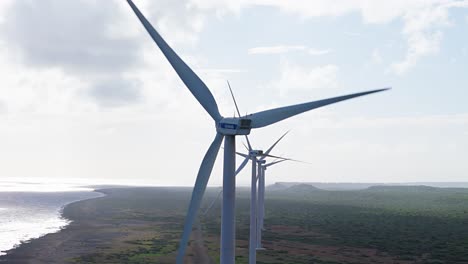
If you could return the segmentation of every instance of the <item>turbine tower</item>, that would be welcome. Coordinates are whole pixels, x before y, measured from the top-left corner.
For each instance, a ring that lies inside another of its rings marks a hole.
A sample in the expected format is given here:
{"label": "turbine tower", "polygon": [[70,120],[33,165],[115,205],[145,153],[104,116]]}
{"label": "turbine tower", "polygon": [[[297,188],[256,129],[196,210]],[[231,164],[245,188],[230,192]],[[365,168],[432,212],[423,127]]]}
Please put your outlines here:
{"label": "turbine tower", "polygon": [[[273,157],[279,159],[286,160],[288,159],[267,154],[260,150],[253,150],[249,142],[249,154],[245,154],[237,152],[235,153],[245,158],[242,164],[246,161],[251,160],[252,164],[251,180],[250,211],[250,224],[249,247],[249,264],[256,264],[256,251],[258,243],[257,241],[258,233],[258,212],[257,188],[257,184],[258,176],[256,175],[261,175],[261,160],[259,158]],[[238,170],[243,168],[241,165]]]}
{"label": "turbine tower", "polygon": [[[259,211],[259,204],[257,192],[257,183],[262,170],[261,165],[266,163],[265,157],[272,157],[281,160],[270,163],[276,163],[287,160],[296,161],[291,159],[275,156],[269,154],[278,143],[289,131],[284,134],[269,148],[264,152],[261,150],[253,150],[247,135],[246,137],[248,144],[246,147],[248,154],[236,152],[237,155],[244,157],[243,161],[236,171],[236,176],[245,167],[250,159],[252,162],[251,184],[250,217],[250,224],[249,247],[249,264],[256,263],[256,251],[258,248],[259,243],[256,241],[259,236],[258,229],[258,217],[261,212]],[[217,196],[205,211],[204,214],[205,216],[218,200],[223,191],[220,191]],[[231,94],[233,98],[238,112],[239,112],[234,96],[231,89]],[[260,192],[260,185],[258,189]]]}
{"label": "turbine tower", "polygon": [[282,159],[268,163],[264,160],[260,161],[262,162],[259,166],[260,168],[258,178],[258,205],[257,213],[258,211],[257,224],[257,232],[256,236],[257,246],[257,250],[263,250],[262,243],[262,230],[264,230],[264,218],[265,212],[264,208],[265,208],[264,204],[265,196],[265,172],[267,169],[269,167],[285,161],[291,160],[292,159]]}
{"label": "turbine tower", "polygon": [[172,66],[183,82],[193,95],[212,118],[215,123],[216,136],[207,151],[200,166],[194,187],[185,222],[176,262],[182,264],[192,228],[205,191],[218,152],[224,139],[223,197],[223,205],[222,209],[220,259],[221,264],[230,264],[235,263],[235,188],[236,184],[235,177],[235,135],[248,135],[252,129],[261,128],[310,110],[345,100],[387,90],[388,88],[363,92],[310,102],[267,110],[241,117],[226,118],[221,115],[214,97],[206,85],[174,51],[153,27],[131,0],[126,0],[151,37]]}

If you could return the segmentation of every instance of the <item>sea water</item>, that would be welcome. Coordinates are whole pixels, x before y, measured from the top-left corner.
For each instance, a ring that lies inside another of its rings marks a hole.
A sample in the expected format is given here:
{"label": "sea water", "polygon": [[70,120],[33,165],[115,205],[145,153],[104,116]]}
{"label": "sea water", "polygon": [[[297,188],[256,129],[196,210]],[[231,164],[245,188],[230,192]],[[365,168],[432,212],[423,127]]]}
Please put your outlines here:
{"label": "sea water", "polygon": [[49,233],[53,233],[58,231],[68,225],[70,220],[63,218],[61,214],[63,207],[68,204],[76,201],[103,196],[101,194],[93,191],[93,189],[64,184],[21,183],[7,182],[0,182],[0,255],[4,255],[6,250],[12,249],[22,243]]}

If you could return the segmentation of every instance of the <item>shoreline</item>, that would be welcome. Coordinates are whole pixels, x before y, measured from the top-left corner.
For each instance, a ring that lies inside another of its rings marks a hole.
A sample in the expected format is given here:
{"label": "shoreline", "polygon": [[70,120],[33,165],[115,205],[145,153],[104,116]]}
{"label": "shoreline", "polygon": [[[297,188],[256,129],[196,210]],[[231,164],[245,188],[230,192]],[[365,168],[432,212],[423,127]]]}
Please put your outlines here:
{"label": "shoreline", "polygon": [[68,229],[77,221],[73,215],[69,210],[69,208],[81,203],[106,197],[107,194],[104,189],[97,189],[89,192],[100,194],[100,196],[81,199],[63,205],[58,212],[60,216],[58,217],[69,222],[54,232],[47,233],[39,237],[21,241],[16,245],[13,248],[3,251],[4,255],[0,255],[0,263],[61,263],[59,262],[42,261],[40,257],[46,254],[40,253],[41,249],[46,249],[50,242],[58,239],[62,239],[68,236]]}
{"label": "shoreline", "polygon": [[[104,196],[79,201],[66,205],[63,211],[63,216],[73,222],[58,232],[46,235],[9,251],[7,255],[0,257],[0,263],[16,264],[83,263],[89,264],[116,263],[150,263],[173,264],[175,259],[186,214],[187,206],[191,193],[191,188],[177,187],[130,187],[112,188],[98,187],[95,191],[102,192]],[[212,263],[201,234],[198,228],[194,233],[199,239],[188,246],[185,262],[191,264],[207,260]],[[211,192],[211,197],[215,197],[217,192]]]}
{"label": "shoreline", "polygon": [[[292,263],[342,263],[346,262],[369,263],[468,263],[468,256],[465,251],[468,215],[468,189],[428,188],[423,186],[403,187],[379,187],[364,191],[317,191],[315,187],[305,188],[301,185],[297,188],[287,188],[282,191],[270,192],[268,197],[269,215],[264,244],[267,251],[258,251],[258,261],[265,263],[283,263],[286,258]],[[99,190],[106,195],[70,203],[63,208],[63,216],[72,221],[67,227],[56,233],[48,234],[9,251],[7,256],[0,258],[0,263],[25,264],[65,263],[78,264],[153,263],[174,264],[191,193],[190,188],[176,188],[154,187],[150,188],[130,187]],[[185,256],[185,264],[215,262],[219,262],[220,205],[196,225]],[[238,229],[236,262],[248,263],[249,211],[250,202],[248,189],[238,192]],[[217,196],[219,189],[209,189],[206,194],[206,206]],[[427,241],[425,249],[420,246],[420,240]]]}
{"label": "shoreline", "polygon": [[[123,188],[103,188],[95,190],[105,195],[99,197],[77,201],[66,205],[63,210],[63,217],[70,219],[71,223],[61,230],[30,241],[8,251],[6,255],[0,257],[0,263],[16,264],[85,263],[174,263],[175,255],[179,240],[188,200],[190,196],[190,188],[140,187],[127,187]],[[194,263],[194,254],[187,254],[186,263]],[[192,253],[194,248],[187,251]]]}

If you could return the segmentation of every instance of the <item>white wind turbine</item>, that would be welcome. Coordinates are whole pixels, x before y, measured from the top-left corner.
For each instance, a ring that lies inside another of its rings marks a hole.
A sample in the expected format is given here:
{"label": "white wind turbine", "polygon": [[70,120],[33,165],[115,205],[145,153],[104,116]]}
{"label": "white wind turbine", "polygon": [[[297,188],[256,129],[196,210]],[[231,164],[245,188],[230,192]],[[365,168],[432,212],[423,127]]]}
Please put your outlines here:
{"label": "white wind turbine", "polygon": [[[260,170],[259,168],[258,183],[258,200],[257,198],[258,203],[257,230],[257,235],[256,239],[257,243],[257,250],[263,250],[262,243],[262,230],[264,230],[264,218],[265,212],[264,208],[265,208],[264,204],[265,198],[265,172],[267,169],[269,167],[285,161],[290,160],[291,159],[282,159],[268,163],[267,163],[263,159],[261,164],[259,164]],[[297,160],[292,160],[295,161]]]}
{"label": "white wind turbine", "polygon": [[[246,137],[248,144],[247,151],[248,149],[248,154],[236,152],[236,154],[245,158],[234,174],[237,176],[247,164],[249,160],[252,162],[251,185],[250,224],[249,247],[249,263],[256,263],[256,251],[258,248],[259,243],[256,241],[259,236],[258,229],[258,217],[260,213],[257,208],[259,204],[257,192],[257,183],[261,174],[261,165],[266,163],[265,157],[271,157],[279,159],[281,160],[273,162],[270,164],[275,164],[285,160],[296,161],[292,159],[275,156],[269,154],[278,143],[289,131],[284,134],[269,148],[264,152],[261,150],[253,150],[247,136]],[[217,196],[204,212],[205,216],[219,199],[222,192],[220,191]],[[237,110],[239,112],[234,96],[231,89],[231,93]]]}
{"label": "white wind turbine", "polygon": [[[261,244],[261,234],[263,228],[264,210],[265,184],[265,170],[269,167],[285,161],[292,161],[304,163],[303,161],[270,155],[269,154],[273,149],[289,132],[288,130],[262,155],[252,157],[252,155],[248,156],[244,154],[238,153],[240,155],[246,157],[246,161],[249,158],[256,161],[257,165],[257,169],[256,176],[254,169],[252,172],[252,179],[256,178],[254,183],[253,179],[251,188],[258,188],[258,191],[251,191],[251,209],[250,214],[251,220],[249,247],[249,263],[256,263],[256,250],[262,249]],[[266,157],[274,157],[280,159],[266,164]],[[252,222],[255,226],[256,230],[253,233]],[[252,204],[252,200],[255,200],[256,206]],[[251,147],[249,143],[249,150]]]}
{"label": "white wind turbine", "polygon": [[164,40],[143,15],[131,0],[127,0],[129,5],[186,86],[215,122],[216,136],[207,151],[200,166],[192,194],[176,261],[182,264],[192,228],[195,219],[199,208],[219,149],[224,138],[223,197],[221,231],[220,260],[222,264],[230,264],[235,262],[235,135],[248,135],[251,129],[264,127],[304,112],[341,101],[373,93],[384,91],[389,88],[368,91],[300,104],[267,110],[241,117],[226,118],[221,115],[213,95],[204,83]]}
{"label": "white wind turbine", "polygon": [[[244,135],[247,141],[248,147],[244,145],[248,151],[248,154],[244,154],[237,152],[235,153],[245,158],[235,173],[235,177],[243,169],[250,159],[252,164],[251,179],[250,213],[249,234],[249,264],[256,264],[256,250],[261,243],[256,240],[260,237],[261,239],[261,233],[259,233],[259,225],[258,217],[261,213],[258,209],[259,203],[257,191],[257,183],[262,170],[261,165],[266,162],[265,157],[272,157],[283,160],[290,160],[290,159],[269,155],[272,150],[284,136],[290,132],[288,131],[280,137],[265,153],[261,150],[254,150],[249,140],[248,135]],[[235,107],[239,117],[241,116],[237,103],[229,82],[227,82]],[[207,211],[214,205],[214,201],[207,210]],[[216,199],[219,199],[221,192]]]}
{"label": "white wind turbine", "polygon": [[[249,152],[245,154],[238,152],[236,154],[245,158],[236,171],[236,176],[245,166],[250,159],[252,162],[251,186],[250,215],[250,224],[249,247],[249,264],[253,264],[256,263],[256,251],[261,249],[261,228],[263,228],[264,204],[264,192],[265,188],[264,173],[267,167],[277,164],[284,161],[304,162],[297,160],[275,156],[269,154],[273,149],[289,131],[284,134],[269,148],[264,152],[261,150],[253,150],[249,141],[246,147]],[[219,199],[223,191],[220,191],[214,201],[209,206],[204,213],[205,216]],[[265,157],[273,157],[280,160],[278,160],[268,163],[266,163]],[[257,182],[259,183],[257,188]]]}
{"label": "white wind turbine", "polygon": [[[245,154],[237,152],[235,153],[245,158],[243,164],[250,160],[252,161],[251,182],[250,209],[250,223],[249,246],[249,264],[256,264],[256,251],[258,243],[257,241],[259,224],[258,220],[259,210],[258,212],[257,185],[258,175],[261,175],[261,165],[266,157],[273,157],[278,158],[282,160],[288,160],[288,159],[271,155],[269,153],[276,143],[269,149],[264,154],[262,150],[253,150],[250,143],[248,145],[249,154]],[[284,135],[277,141],[281,140]],[[243,169],[240,166],[239,169]]]}

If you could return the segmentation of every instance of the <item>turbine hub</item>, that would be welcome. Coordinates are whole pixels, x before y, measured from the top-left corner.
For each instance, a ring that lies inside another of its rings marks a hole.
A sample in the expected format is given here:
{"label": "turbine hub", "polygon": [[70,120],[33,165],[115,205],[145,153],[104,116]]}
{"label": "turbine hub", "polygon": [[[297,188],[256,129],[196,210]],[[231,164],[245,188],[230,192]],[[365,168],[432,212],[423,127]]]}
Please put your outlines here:
{"label": "turbine hub", "polygon": [[218,132],[224,135],[246,135],[250,134],[251,126],[251,120],[246,118],[222,118],[216,125],[217,132]]}
{"label": "turbine hub", "polygon": [[263,154],[263,151],[261,150],[251,150],[249,153],[250,156],[259,156]]}

